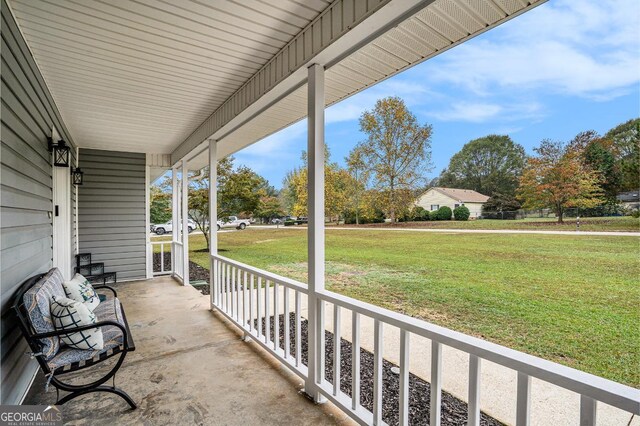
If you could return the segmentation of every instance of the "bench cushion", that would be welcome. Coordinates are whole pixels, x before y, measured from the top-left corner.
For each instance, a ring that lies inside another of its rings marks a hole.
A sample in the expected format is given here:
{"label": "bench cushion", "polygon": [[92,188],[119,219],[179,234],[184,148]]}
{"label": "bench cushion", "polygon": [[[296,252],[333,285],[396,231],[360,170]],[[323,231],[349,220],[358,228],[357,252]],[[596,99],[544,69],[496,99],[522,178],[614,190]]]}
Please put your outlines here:
{"label": "bench cushion", "polygon": [[[122,350],[124,345],[124,337],[122,331],[116,326],[101,327],[102,331],[104,344],[102,350],[90,350],[76,349],[68,347],[63,347],[53,358],[48,361],[48,366],[52,371],[57,369],[66,370],[89,363],[90,364],[98,361],[114,353]],[[98,321],[112,320],[125,325],[120,303],[118,299],[114,297],[107,297],[105,301],[101,302],[94,311]]]}
{"label": "bench cushion", "polygon": [[[63,276],[57,268],[53,268],[25,293],[23,297],[23,301],[28,313],[31,324],[37,333],[43,333],[55,331],[51,315],[50,306],[52,295],[61,298],[66,297],[62,284],[64,280]],[[40,339],[43,355],[47,361],[59,352],[60,342],[58,336],[48,338]]]}

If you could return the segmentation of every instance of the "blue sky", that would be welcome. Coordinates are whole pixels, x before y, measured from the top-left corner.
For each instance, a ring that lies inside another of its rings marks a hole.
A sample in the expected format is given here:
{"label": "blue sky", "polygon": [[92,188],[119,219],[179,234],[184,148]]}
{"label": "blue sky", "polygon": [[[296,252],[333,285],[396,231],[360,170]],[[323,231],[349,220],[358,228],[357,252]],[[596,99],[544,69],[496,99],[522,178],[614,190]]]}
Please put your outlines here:
{"label": "blue sky", "polygon": [[[637,0],[580,0],[551,0],[537,8],[463,44],[418,65],[327,109],[326,114],[326,141],[331,151],[332,160],[344,165],[344,158],[355,145],[366,137],[359,129],[358,119],[363,111],[372,108],[378,98],[392,95],[401,96],[420,122],[433,125],[432,146],[433,169],[429,177],[437,176],[452,156],[468,141],[492,133],[507,134],[529,152],[543,139],[568,140],[580,131],[592,129],[602,133],[619,123],[640,116],[640,5]],[[235,154],[236,163],[249,166],[279,188],[287,171],[301,164],[300,153],[306,146],[306,121],[301,121]]]}

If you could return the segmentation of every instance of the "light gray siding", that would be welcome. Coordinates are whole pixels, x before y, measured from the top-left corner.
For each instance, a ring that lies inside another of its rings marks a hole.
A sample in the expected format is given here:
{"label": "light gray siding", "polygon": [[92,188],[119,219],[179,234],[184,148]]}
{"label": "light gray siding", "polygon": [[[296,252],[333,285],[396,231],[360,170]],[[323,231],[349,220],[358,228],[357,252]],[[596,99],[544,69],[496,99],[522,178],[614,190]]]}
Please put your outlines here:
{"label": "light gray siding", "polygon": [[80,149],[80,166],[84,172],[84,183],[79,190],[78,214],[79,222],[79,248],[81,252],[91,252],[93,262],[105,262],[105,270],[117,272],[118,280],[126,280],[146,278],[146,232],[145,177],[146,157],[144,153],[133,153],[86,149]]}
{"label": "light gray siding", "polygon": [[[52,220],[49,216],[52,206],[52,169],[45,137],[50,136],[52,126],[56,127],[61,136],[73,147],[72,161],[75,162],[75,146],[48,89],[4,0],[1,0],[1,85],[0,212],[1,216],[0,227],[1,339],[0,346],[1,376],[0,401],[4,404],[16,404],[24,394],[38,365],[23,354],[29,349],[18,332],[15,319],[9,310],[13,294],[21,282],[37,273],[46,272],[52,265]],[[77,196],[72,185],[72,201]]]}

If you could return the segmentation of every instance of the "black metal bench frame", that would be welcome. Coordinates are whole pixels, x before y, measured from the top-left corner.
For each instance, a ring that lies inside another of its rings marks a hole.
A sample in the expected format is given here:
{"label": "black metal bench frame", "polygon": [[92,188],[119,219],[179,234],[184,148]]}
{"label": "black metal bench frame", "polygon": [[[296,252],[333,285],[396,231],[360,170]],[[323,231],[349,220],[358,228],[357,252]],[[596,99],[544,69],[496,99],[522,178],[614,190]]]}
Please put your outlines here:
{"label": "black metal bench frame", "polygon": [[[20,329],[41,369],[51,384],[56,388],[57,394],[56,405],[61,405],[77,397],[94,392],[106,392],[116,394],[125,400],[133,410],[138,406],[126,392],[115,386],[115,375],[121,366],[127,353],[134,351],[135,347],[122,305],[120,305],[122,313],[124,325],[115,321],[107,320],[88,325],[44,333],[36,333],[32,325],[23,301],[24,294],[46,274],[40,274],[26,280],[16,292],[12,309],[17,316]],[[51,371],[43,354],[40,339],[50,337],[59,336],[75,332],[96,328],[105,326],[114,326],[119,328],[123,334],[123,345],[115,348],[112,353],[106,354],[97,360],[90,359],[82,363],[73,363],[70,368],[58,368]],[[103,377],[90,383],[78,385],[74,385],[60,380],[59,376],[94,366],[117,355],[120,355],[115,364]],[[103,284],[92,287],[97,290],[104,289],[111,291],[116,298],[117,296],[116,290]],[[60,399],[60,390],[71,392]],[[112,377],[114,381],[112,386],[104,385]]]}

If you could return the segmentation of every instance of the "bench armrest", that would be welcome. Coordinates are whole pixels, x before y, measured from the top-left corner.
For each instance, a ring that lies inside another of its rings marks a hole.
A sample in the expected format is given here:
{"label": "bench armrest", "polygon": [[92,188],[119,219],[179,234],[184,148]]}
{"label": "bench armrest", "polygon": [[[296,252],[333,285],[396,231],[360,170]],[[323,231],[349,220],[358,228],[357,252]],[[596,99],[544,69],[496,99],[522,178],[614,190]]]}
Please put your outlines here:
{"label": "bench armrest", "polygon": [[116,296],[117,298],[117,294],[116,290],[109,286],[105,285],[95,285],[97,286],[93,286],[94,290],[102,289],[106,289],[112,292],[115,298]]}
{"label": "bench armrest", "polygon": [[127,328],[121,324],[115,321],[109,320],[101,321],[94,324],[89,324],[77,327],[70,328],[62,330],[57,330],[50,332],[34,334],[35,335],[30,336],[35,339],[39,339],[57,336],[60,336],[96,328],[100,328],[106,326],[116,326],[122,331],[123,335],[123,342],[125,349],[129,349],[129,345],[130,337]]}

